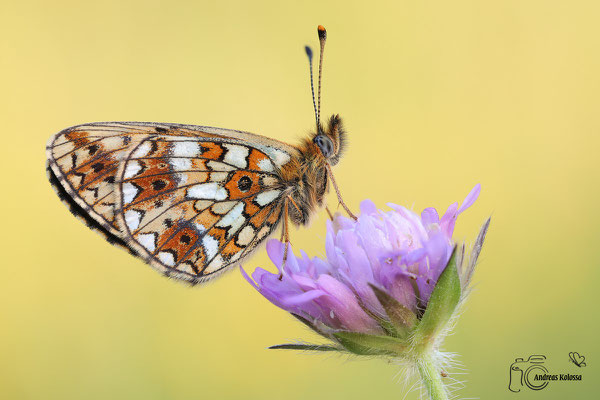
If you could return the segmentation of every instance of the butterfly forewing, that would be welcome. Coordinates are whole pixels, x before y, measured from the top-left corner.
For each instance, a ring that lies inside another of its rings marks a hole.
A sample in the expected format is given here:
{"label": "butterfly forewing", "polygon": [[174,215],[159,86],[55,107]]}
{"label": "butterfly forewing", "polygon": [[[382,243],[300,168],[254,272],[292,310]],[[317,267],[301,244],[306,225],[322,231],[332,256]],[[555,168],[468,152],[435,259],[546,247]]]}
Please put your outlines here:
{"label": "butterfly forewing", "polygon": [[57,192],[67,192],[67,202],[74,202],[79,217],[99,224],[107,236],[113,236],[162,272],[176,278],[197,282],[211,278],[246,256],[275,229],[282,216],[283,187],[277,171],[298,154],[296,148],[271,139],[245,132],[191,125],[119,122],[86,124],[67,129],[54,136],[48,144],[48,169]]}
{"label": "butterfly forewing", "polygon": [[131,148],[149,136],[169,131],[171,135],[183,135],[192,136],[193,131],[185,126],[180,126],[172,128],[165,124],[147,124],[125,123],[95,123],[76,126],[63,131],[51,138],[47,146],[47,155],[49,171],[60,183],[62,187],[77,205],[81,207],[88,215],[110,233],[116,236],[120,235],[119,228],[115,225],[114,204],[116,175],[120,161],[124,159]]}
{"label": "butterfly forewing", "polygon": [[93,126],[81,126],[67,129],[53,137],[48,144],[47,153],[49,172],[59,181],[61,186],[68,194],[88,215],[111,233],[119,237],[119,231],[114,222],[114,188],[115,178],[118,168],[118,161],[127,151],[132,140],[129,130],[123,127],[117,132],[111,129],[99,129]]}

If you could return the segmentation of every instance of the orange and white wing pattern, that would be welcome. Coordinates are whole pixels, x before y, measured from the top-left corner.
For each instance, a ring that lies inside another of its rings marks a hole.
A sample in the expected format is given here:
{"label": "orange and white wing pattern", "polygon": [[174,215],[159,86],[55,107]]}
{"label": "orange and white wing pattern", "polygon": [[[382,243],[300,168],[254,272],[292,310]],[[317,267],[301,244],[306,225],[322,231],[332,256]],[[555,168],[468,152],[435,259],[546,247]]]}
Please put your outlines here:
{"label": "orange and white wing pattern", "polygon": [[248,143],[233,139],[215,138],[180,138],[162,136],[149,138],[139,144],[122,164],[118,175],[117,202],[118,221],[132,248],[145,258],[151,265],[168,275],[192,281],[207,279],[248,254],[255,245],[270,234],[280,220],[284,190],[273,161],[267,154]]}
{"label": "orange and white wing pattern", "polygon": [[119,228],[115,225],[114,204],[114,190],[115,178],[118,168],[118,160],[124,157],[130,147],[132,139],[146,137],[138,131],[122,125],[106,126],[99,126],[93,124],[67,128],[51,138],[47,146],[47,166],[50,181],[63,200],[69,203],[72,207],[76,207],[88,217],[89,222],[97,225],[108,233],[119,237]]}
{"label": "orange and white wing pattern", "polygon": [[247,255],[275,229],[282,217],[284,187],[279,175],[280,168],[296,156],[297,149],[274,140],[244,132],[202,126],[144,123],[95,123],[70,128],[56,135],[48,145],[48,172],[55,189],[76,215],[104,233],[110,241],[127,247],[165,275],[195,283],[212,278]]}

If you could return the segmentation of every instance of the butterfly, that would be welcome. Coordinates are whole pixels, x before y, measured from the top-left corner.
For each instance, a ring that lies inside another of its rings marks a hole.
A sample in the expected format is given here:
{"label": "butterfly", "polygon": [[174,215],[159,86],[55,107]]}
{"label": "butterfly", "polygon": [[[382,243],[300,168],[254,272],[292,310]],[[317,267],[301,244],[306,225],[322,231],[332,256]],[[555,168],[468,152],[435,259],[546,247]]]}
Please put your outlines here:
{"label": "butterfly", "polygon": [[316,131],[295,146],[247,132],[203,126],[140,122],[105,122],[84,124],[65,129],[51,138],[47,146],[47,169],[49,180],[59,196],[70,208],[73,214],[104,235],[109,242],[127,249],[166,276],[196,284],[214,278],[246,258],[282,224],[282,241],[289,242],[288,221],[297,226],[307,225],[316,211],[322,207],[330,185],[334,186],[340,203],[352,217],[351,212],[343,202],[330,167],[337,164],[345,147],[345,132],[339,115],[333,115],[324,128],[320,121],[320,100],[323,54],[326,37],[326,29],[319,25],[318,32],[320,45],[318,107],[315,102],[312,68],[312,51],[306,47],[310,68],[311,88],[316,121]]}

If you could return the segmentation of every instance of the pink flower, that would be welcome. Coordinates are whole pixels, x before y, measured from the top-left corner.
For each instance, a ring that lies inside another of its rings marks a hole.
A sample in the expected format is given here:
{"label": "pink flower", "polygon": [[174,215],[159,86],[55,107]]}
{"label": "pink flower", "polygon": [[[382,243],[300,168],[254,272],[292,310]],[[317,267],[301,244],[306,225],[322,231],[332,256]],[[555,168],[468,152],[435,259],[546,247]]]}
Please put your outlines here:
{"label": "pink flower", "polygon": [[422,318],[440,276],[448,264],[455,245],[452,236],[457,217],[474,203],[481,191],[478,183],[465,199],[460,207],[454,202],[440,219],[435,208],[427,208],[419,215],[399,205],[389,204],[391,211],[379,211],[371,200],[361,202],[359,219],[355,220],[337,215],[334,221],[328,221],[325,247],[327,259],[311,258],[301,251],[301,257],[295,257],[290,247],[285,265],[283,259],[284,245],[275,239],[267,243],[267,253],[280,272],[274,274],[258,267],[252,274],[252,279],[242,270],[245,277],[261,294],[277,306],[297,316],[330,338],[330,332],[344,331],[375,335],[384,335],[393,322],[381,296],[392,298],[405,315],[411,314],[417,318]]}

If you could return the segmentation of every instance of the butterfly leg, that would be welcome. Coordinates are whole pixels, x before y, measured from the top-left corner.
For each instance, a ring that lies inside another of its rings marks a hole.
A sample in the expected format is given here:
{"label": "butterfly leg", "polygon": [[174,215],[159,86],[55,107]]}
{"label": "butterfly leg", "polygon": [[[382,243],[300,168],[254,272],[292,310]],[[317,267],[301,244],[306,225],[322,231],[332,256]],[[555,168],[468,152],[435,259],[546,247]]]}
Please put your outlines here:
{"label": "butterfly leg", "polygon": [[339,202],[342,206],[349,216],[355,220],[357,220],[357,218],[350,210],[344,202],[341,196],[340,190],[339,189],[337,185],[332,172],[329,163],[326,163],[325,165],[333,186],[336,192],[337,197]]}
{"label": "butterfly leg", "polygon": [[289,200],[292,198],[288,197],[284,202],[283,228],[282,229],[282,237],[280,241],[284,243],[284,249],[283,260],[280,273],[278,279],[281,281],[283,277],[283,269],[286,263],[287,259],[289,244],[290,243],[289,238],[288,222],[289,218]]}
{"label": "butterfly leg", "polygon": [[333,221],[334,217],[333,219],[333,215],[330,210],[328,206],[325,206],[326,210],[326,211],[328,214],[329,219],[332,221]]}

